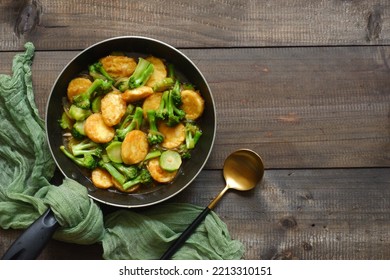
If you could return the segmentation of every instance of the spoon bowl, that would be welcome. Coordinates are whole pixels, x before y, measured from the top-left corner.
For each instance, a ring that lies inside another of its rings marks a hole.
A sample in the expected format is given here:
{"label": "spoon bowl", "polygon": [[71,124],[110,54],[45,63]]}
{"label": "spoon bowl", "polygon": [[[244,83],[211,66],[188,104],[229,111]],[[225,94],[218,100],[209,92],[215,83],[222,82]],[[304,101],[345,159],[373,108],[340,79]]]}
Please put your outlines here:
{"label": "spoon bowl", "polygon": [[181,235],[169,248],[160,259],[168,259],[173,256],[173,255],[187,239],[208,214],[215,206],[218,202],[229,189],[233,189],[241,191],[247,191],[253,189],[263,177],[264,173],[264,165],[260,156],[252,150],[246,149],[241,149],[234,152],[227,157],[224,163],[223,174],[226,182],[226,186],[186,229]]}
{"label": "spoon bowl", "polygon": [[225,187],[207,207],[212,210],[226,192],[227,190],[232,189],[243,191],[247,191],[253,189],[262,178],[264,174],[264,166],[263,162],[261,158],[258,154],[251,150],[247,149],[242,149],[234,152],[227,157],[225,161],[223,169],[223,173],[226,183]]}
{"label": "spoon bowl", "polygon": [[254,188],[257,184],[262,178],[264,173],[264,166],[262,161],[259,155],[252,151],[242,149],[244,150],[239,150],[229,155],[226,159],[224,164],[223,173],[226,183],[229,189],[235,189],[241,191],[246,191]]}

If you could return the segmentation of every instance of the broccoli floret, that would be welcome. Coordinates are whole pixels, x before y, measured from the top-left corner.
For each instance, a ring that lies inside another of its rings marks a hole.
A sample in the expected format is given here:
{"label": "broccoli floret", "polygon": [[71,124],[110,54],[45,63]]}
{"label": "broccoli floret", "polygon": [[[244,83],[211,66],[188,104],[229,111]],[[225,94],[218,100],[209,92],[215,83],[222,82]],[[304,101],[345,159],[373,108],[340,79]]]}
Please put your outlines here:
{"label": "broccoli floret", "polygon": [[156,121],[156,111],[154,110],[148,110],[147,112],[147,116],[149,123],[149,129],[147,137],[148,141],[151,145],[159,144],[159,143],[163,142],[164,138],[163,134],[158,131]]}
{"label": "broccoli floret", "polygon": [[167,104],[168,100],[169,91],[165,91],[162,96],[161,99],[159,106],[159,107],[156,111],[156,116],[158,119],[165,120],[168,116]]}
{"label": "broccoli floret", "polygon": [[112,84],[112,82],[107,81],[100,79],[96,79],[91,85],[85,92],[75,96],[73,99],[73,104],[80,108],[85,109],[90,109],[91,105],[91,100],[93,97],[95,92],[101,89],[101,90],[105,91],[110,89]]}
{"label": "broccoli floret", "polygon": [[73,155],[76,156],[85,155],[87,154],[98,157],[101,157],[103,150],[103,148],[97,143],[93,141],[88,138],[87,138],[80,142],[72,142],[68,145],[71,150]]}
{"label": "broccoli floret", "polygon": [[138,174],[138,169],[136,166],[130,165],[130,166],[119,163],[112,163],[113,166],[123,174],[126,176],[127,180],[134,179]]}
{"label": "broccoli floret", "polygon": [[202,134],[202,132],[199,127],[195,124],[191,122],[187,122],[185,128],[185,135],[186,133],[185,143],[179,146],[177,150],[182,158],[185,159],[190,159],[191,157],[191,150],[195,148],[195,146],[197,143]]}
{"label": "broccoli floret", "polygon": [[81,157],[77,157],[70,152],[62,145],[61,147],[60,145],[60,150],[69,158],[78,165],[89,169],[93,169],[97,167],[97,161],[94,157],[94,156],[88,153],[85,154]]}
{"label": "broccoli floret", "polygon": [[159,107],[156,113],[157,118],[164,120],[168,126],[174,126],[178,124],[185,116],[185,112],[178,108],[182,105],[180,90],[180,86],[178,81],[176,81],[175,85],[172,90],[166,91],[163,94],[161,102]]}
{"label": "broccoli floret", "polygon": [[177,150],[180,155],[182,159],[190,159],[191,157],[191,153],[190,149],[187,148],[185,143],[181,145],[180,145]]}
{"label": "broccoli floret", "polygon": [[85,109],[83,109],[75,105],[71,105],[68,112],[70,117],[75,120],[78,121],[82,121],[86,119],[86,118],[92,114],[91,110]]}
{"label": "broccoli floret", "polygon": [[68,113],[63,112],[60,120],[58,120],[59,123],[61,128],[64,129],[71,129],[73,124],[71,123],[73,123],[71,118],[66,114]]}
{"label": "broccoli floret", "polygon": [[127,134],[131,131],[135,129],[139,129],[141,126],[143,119],[143,109],[140,107],[136,107],[134,115],[128,115],[121,125],[116,131],[116,135],[119,139],[123,140]]}
{"label": "broccoli floret", "polygon": [[85,121],[78,121],[76,122],[75,122],[71,130],[71,133],[74,138],[80,140],[84,138],[85,136],[85,132],[84,127]]}
{"label": "broccoli floret", "polygon": [[152,63],[140,57],[137,65],[133,73],[130,77],[128,81],[128,88],[132,89],[135,88],[139,87],[145,84],[153,73],[154,71],[154,67]]}
{"label": "broccoli floret", "polygon": [[125,184],[127,181],[136,178],[138,174],[138,168],[134,166],[128,166],[123,164],[111,162],[107,162],[103,160],[99,161],[99,166],[106,170],[111,175],[112,175],[115,180],[121,185]]}
{"label": "broccoli floret", "polygon": [[202,134],[202,132],[196,124],[189,122],[187,122],[185,127],[186,135],[185,141],[187,150],[188,149],[193,149],[197,143]]}
{"label": "broccoli floret", "polygon": [[114,79],[108,74],[104,68],[102,63],[101,62],[97,62],[89,66],[89,73],[95,80],[98,79],[106,80],[112,83],[114,83]]}
{"label": "broccoli floret", "polygon": [[148,184],[152,182],[152,178],[148,170],[146,169],[141,169],[137,177],[129,181],[128,181],[122,185],[123,187],[123,189],[127,190],[128,189],[139,184]]}

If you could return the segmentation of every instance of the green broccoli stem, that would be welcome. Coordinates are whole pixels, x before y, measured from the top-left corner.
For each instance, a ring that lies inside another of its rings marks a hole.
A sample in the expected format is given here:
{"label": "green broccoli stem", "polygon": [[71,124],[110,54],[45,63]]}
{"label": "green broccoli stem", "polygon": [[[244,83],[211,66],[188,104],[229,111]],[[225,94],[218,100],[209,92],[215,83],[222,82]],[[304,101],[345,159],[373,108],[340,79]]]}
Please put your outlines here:
{"label": "green broccoli stem", "polygon": [[101,146],[88,138],[76,144],[70,145],[73,155],[77,156],[82,155],[88,154],[100,157],[101,154],[103,150]]}
{"label": "green broccoli stem", "polygon": [[76,157],[65,148],[66,147],[62,145],[61,147],[60,145],[60,150],[70,159],[78,165],[85,168],[92,169],[96,168],[97,164],[96,159],[90,154],[84,154],[82,158],[80,157],[81,158]]}
{"label": "green broccoli stem", "polygon": [[139,129],[141,127],[143,119],[143,109],[140,107],[136,107],[135,112],[132,119],[130,124],[126,126],[125,122],[123,125],[124,127],[116,130],[116,134],[119,139],[123,140],[129,132],[135,129]]}
{"label": "green broccoli stem", "polygon": [[132,187],[134,187],[139,184],[147,184],[152,182],[152,178],[148,170],[146,169],[142,169],[137,177],[133,179],[128,181],[121,186],[126,190]]}
{"label": "green broccoli stem", "polygon": [[168,114],[167,108],[168,100],[169,91],[165,91],[162,96],[159,106],[159,107],[156,112],[156,117],[159,119],[164,120],[167,118]]}
{"label": "green broccoli stem", "polygon": [[123,174],[125,175],[127,180],[134,179],[138,174],[138,168],[134,166],[126,166],[120,163],[112,163],[113,166],[119,171]]}
{"label": "green broccoli stem", "polygon": [[133,73],[130,77],[128,83],[128,88],[132,89],[135,88],[139,87],[145,84],[153,73],[154,71],[154,67],[152,63],[142,58],[139,58],[139,60],[134,72]]}
{"label": "green broccoli stem", "polygon": [[113,164],[110,162],[99,161],[99,166],[106,170],[109,174],[111,174],[114,179],[121,185],[123,185],[126,181],[127,180],[126,176],[122,174],[119,170],[115,168]]}
{"label": "green broccoli stem", "polygon": [[150,144],[153,145],[163,142],[164,138],[163,134],[159,132],[157,127],[156,120],[156,111],[154,110],[148,110],[147,112],[147,116],[149,123],[149,130],[147,138]]}
{"label": "green broccoli stem", "polygon": [[184,111],[176,107],[173,94],[171,90],[168,96],[167,111],[168,116],[166,124],[169,126],[174,126],[178,124],[184,117],[185,115]]}
{"label": "green broccoli stem", "polygon": [[167,76],[173,80],[175,80],[176,79],[175,74],[175,72],[174,65],[170,63],[167,66]]}

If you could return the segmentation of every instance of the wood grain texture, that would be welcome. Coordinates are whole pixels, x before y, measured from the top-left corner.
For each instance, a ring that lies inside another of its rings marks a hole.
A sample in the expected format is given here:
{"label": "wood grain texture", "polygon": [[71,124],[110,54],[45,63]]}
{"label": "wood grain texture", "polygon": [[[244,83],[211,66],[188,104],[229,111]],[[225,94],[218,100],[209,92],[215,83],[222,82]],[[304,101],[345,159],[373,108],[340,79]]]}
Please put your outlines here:
{"label": "wood grain texture", "polygon": [[[22,50],[25,42],[32,41],[37,49],[33,67],[33,79],[36,103],[43,118],[51,88],[62,69],[79,51],[101,40],[115,36],[130,35],[147,36],[162,40],[180,49],[197,65],[208,81],[213,94],[217,111],[217,133],[215,145],[205,169],[188,188],[170,201],[187,202],[206,206],[224,185],[221,169],[225,158],[229,153],[239,148],[251,148],[263,157],[266,168],[264,180],[255,190],[245,193],[229,192],[217,206],[215,210],[227,225],[232,237],[243,242],[246,249],[245,259],[390,259],[390,2],[386,0],[351,1],[347,0],[326,1],[288,0],[273,1],[263,0],[182,0],[162,1],[40,0],[42,11],[31,9],[21,14],[21,10],[29,0],[1,0],[0,5],[0,73],[11,74],[12,57]],[[52,240],[39,259],[100,259],[102,252],[100,244],[81,246]],[[9,246],[21,231],[0,229],[0,256]],[[25,20],[18,22],[20,37],[16,35],[15,24],[21,16]],[[106,211],[114,210],[107,206]]]}
{"label": "wood grain texture", "polygon": [[[235,191],[229,191],[216,207],[215,211],[227,225],[232,238],[242,241],[246,249],[245,259],[390,259],[390,223],[390,214],[388,210],[390,206],[390,168],[385,169],[336,169],[286,170],[267,170],[263,180],[254,190],[243,193]],[[184,191],[167,202],[187,202],[206,206],[224,186],[224,182],[221,171],[203,171],[197,179]],[[64,243],[52,240],[39,259],[101,259],[102,250],[100,244],[85,246]],[[0,229],[0,256],[8,247],[20,231],[5,230]]]}
{"label": "wood grain texture", "polygon": [[[201,70],[208,81],[214,96],[217,113],[217,133],[215,147],[206,168],[211,169],[221,168],[224,158],[233,150],[244,147],[254,149],[264,157],[266,168],[390,167],[390,86],[389,71],[390,47],[356,47],[306,48],[249,48],[242,52],[237,49],[187,49],[183,50]],[[62,69],[78,52],[37,52],[33,65],[33,79],[37,105],[43,117],[51,86]],[[0,53],[0,72],[4,73],[9,72],[10,62],[14,53]]]}
{"label": "wood grain texture", "polygon": [[14,28],[22,3],[30,1],[3,0],[0,4],[0,35],[1,41],[0,50],[13,50],[22,49],[24,41],[33,41],[40,50],[82,49],[98,41],[111,37],[127,35],[147,36],[162,40],[177,47],[238,47],[283,46],[342,45],[390,44],[390,3],[386,0],[348,1],[327,1],[285,0],[277,1],[259,0],[233,1],[219,0],[179,1],[164,0],[157,2],[151,0],[137,1],[117,0],[113,1],[75,0],[68,1],[52,0],[41,0],[42,12],[39,23],[32,31],[23,35],[19,38],[15,35]]}

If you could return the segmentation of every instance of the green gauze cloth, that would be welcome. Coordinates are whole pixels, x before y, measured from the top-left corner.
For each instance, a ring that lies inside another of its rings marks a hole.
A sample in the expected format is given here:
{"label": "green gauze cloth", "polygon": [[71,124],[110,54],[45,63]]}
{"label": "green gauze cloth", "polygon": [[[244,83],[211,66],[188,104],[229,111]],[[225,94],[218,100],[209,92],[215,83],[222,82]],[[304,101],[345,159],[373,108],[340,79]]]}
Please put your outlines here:
{"label": "green gauze cloth", "polygon": [[[32,43],[25,43],[26,53],[16,55],[13,61],[13,76],[0,75],[0,226],[5,229],[11,228],[20,229],[26,228],[40,216],[48,207],[52,209],[61,226],[54,235],[55,239],[71,243],[84,244],[102,243],[104,259],[158,259],[187,226],[203,209],[195,205],[183,203],[164,203],[138,210],[120,209],[104,216],[100,208],[88,195],[86,188],[67,177],[60,186],[52,186],[49,181],[53,176],[55,167],[45,136],[44,123],[40,117],[34,101],[31,67],[34,54],[34,47]],[[211,212],[178,252],[172,258],[177,259],[241,259],[244,253],[244,246],[238,241],[232,240],[226,226],[215,213]]]}

